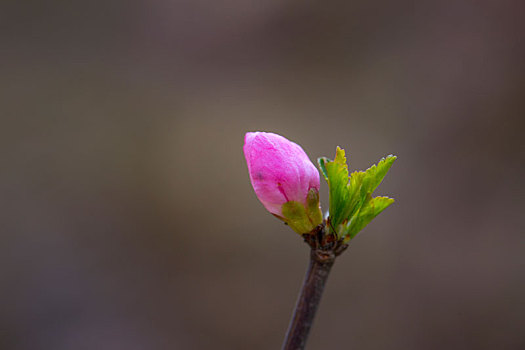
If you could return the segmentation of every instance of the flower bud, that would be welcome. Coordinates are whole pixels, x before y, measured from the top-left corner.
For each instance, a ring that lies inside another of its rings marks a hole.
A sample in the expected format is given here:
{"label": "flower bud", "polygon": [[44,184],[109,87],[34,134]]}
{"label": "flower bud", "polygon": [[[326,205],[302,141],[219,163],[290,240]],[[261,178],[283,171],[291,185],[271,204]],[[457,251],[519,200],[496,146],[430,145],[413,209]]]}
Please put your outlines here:
{"label": "flower bud", "polygon": [[285,222],[299,234],[309,233],[318,225],[322,223],[322,215],[319,203],[319,173],[302,148],[298,145],[277,134],[261,132],[248,132],[245,136],[244,152],[252,185],[258,198],[268,211]]}

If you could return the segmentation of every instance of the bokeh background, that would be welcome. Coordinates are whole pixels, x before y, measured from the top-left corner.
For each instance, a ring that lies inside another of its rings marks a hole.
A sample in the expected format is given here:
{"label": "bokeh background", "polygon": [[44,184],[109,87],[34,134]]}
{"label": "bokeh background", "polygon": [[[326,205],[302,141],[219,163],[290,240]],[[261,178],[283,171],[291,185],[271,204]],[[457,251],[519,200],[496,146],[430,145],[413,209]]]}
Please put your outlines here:
{"label": "bokeh background", "polygon": [[[2,1],[0,16],[1,175],[0,180],[0,348],[8,350],[73,349],[279,349],[307,266],[308,249],[299,237],[265,211],[252,191],[242,152],[244,132],[258,130],[277,132],[301,144],[313,160],[320,156],[333,157],[337,144],[348,150],[351,169],[363,169],[392,152],[399,157],[377,193],[394,196],[397,201],[362,232],[333,268],[307,349],[525,349],[524,210],[525,9],[523,1],[324,1],[156,0],[152,1]],[[322,205],[327,209],[327,186],[323,183]]]}

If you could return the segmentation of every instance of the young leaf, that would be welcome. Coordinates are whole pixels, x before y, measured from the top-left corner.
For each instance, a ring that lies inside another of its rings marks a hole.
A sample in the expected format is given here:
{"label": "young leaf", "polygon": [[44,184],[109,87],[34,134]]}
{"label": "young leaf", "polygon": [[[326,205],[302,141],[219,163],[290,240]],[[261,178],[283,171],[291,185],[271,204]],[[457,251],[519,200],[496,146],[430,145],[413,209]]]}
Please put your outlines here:
{"label": "young leaf", "polygon": [[346,162],[345,151],[338,147],[337,146],[335,159],[331,161],[321,158],[319,162],[321,170],[327,181],[329,186],[330,217],[329,222],[330,227],[335,230],[343,221],[345,218],[345,213],[348,212],[348,207],[350,203],[349,198],[350,195],[348,189],[348,170]]}
{"label": "young leaf", "polygon": [[394,199],[387,197],[378,197],[372,198],[369,193],[368,197],[363,206],[359,211],[350,221],[345,233],[345,239],[350,240],[381,212],[394,202]]}
{"label": "young leaf", "polygon": [[370,179],[368,191],[371,193],[377,188],[391,167],[393,163],[397,158],[396,156],[390,155],[385,158],[382,158],[377,165],[373,165],[368,169],[366,171],[366,176]]}

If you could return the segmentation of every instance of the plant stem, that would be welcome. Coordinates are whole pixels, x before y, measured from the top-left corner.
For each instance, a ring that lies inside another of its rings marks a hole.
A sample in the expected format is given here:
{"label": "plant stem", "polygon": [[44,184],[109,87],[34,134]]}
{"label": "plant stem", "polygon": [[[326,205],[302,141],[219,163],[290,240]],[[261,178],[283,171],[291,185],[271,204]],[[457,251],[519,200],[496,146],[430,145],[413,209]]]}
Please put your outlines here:
{"label": "plant stem", "polygon": [[319,305],[323,290],[327,280],[330,271],[335,261],[335,254],[327,254],[326,251],[317,249],[312,247],[309,264],[300,294],[282,347],[282,350],[299,350],[304,349],[309,332],[312,325],[315,314]]}

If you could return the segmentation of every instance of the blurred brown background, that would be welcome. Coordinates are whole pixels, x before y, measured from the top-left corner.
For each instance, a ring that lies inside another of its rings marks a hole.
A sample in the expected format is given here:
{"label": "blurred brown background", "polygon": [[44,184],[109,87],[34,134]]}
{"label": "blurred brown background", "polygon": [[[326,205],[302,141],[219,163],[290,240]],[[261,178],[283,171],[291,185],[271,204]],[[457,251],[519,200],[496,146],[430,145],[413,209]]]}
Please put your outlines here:
{"label": "blurred brown background", "polygon": [[[377,193],[394,196],[397,201],[358,236],[334,267],[307,349],[525,349],[525,274],[523,209],[525,73],[525,8],[522,1],[261,1],[159,1],[2,1],[0,16],[1,171],[0,176],[0,348],[12,350],[67,349],[279,349],[307,265],[308,249],[298,236],[266,212],[252,191],[242,152],[244,132],[258,130],[277,132],[301,144],[312,158],[333,155],[338,144],[349,152],[350,169],[364,169],[390,152],[400,156]],[[323,182],[323,208],[327,209],[327,187]]]}

